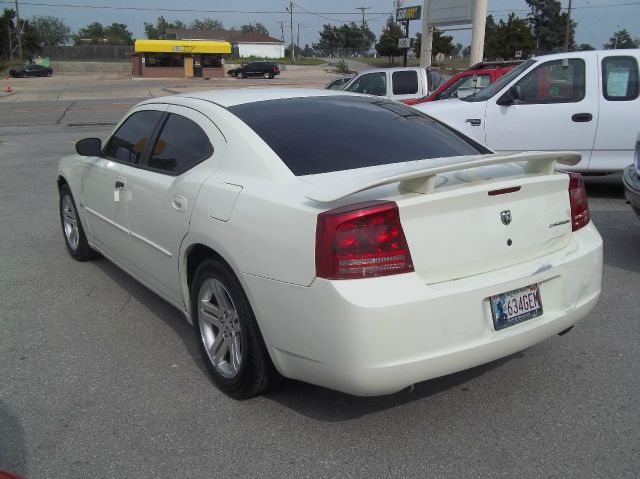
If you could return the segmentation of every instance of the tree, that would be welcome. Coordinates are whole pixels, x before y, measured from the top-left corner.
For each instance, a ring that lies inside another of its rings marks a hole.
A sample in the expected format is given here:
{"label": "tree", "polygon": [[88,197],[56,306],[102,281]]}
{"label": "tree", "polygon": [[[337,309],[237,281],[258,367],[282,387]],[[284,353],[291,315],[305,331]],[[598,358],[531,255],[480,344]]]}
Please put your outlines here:
{"label": "tree", "polygon": [[51,16],[35,16],[31,18],[30,22],[32,26],[37,33],[41,45],[50,46],[63,45],[69,40],[71,32],[70,27],[62,19]]}
{"label": "tree", "polygon": [[[452,42],[453,38],[452,36],[444,35],[442,31],[434,30],[433,35],[432,50],[432,54],[443,53],[446,55],[452,55],[455,48]],[[412,47],[414,54],[419,57],[420,57],[422,37],[421,33],[417,33]]]}
{"label": "tree", "polygon": [[[200,30],[211,30],[213,31],[224,30],[223,24],[220,20],[208,18],[205,18],[201,20],[197,19],[192,22],[190,26],[191,29]],[[181,27],[169,27],[167,28],[179,28]]]}
{"label": "tree", "polygon": [[[0,19],[0,57],[7,59],[17,58],[19,56],[16,19],[16,15],[14,10],[5,8]],[[23,58],[29,58],[35,55],[39,47],[38,34],[29,21],[21,21],[21,28],[22,54]]]}
{"label": "tree", "polygon": [[595,46],[594,48],[592,45],[585,43],[581,43],[583,44],[579,44],[576,49],[578,51],[590,51],[595,50]]}
{"label": "tree", "polygon": [[145,22],[144,27],[145,33],[148,39],[159,39],[166,34],[166,29],[186,29],[187,27],[185,23],[179,20],[172,22],[168,22],[163,16],[159,16],[155,25],[154,24]]}
{"label": "tree", "polygon": [[353,22],[345,24],[338,28],[329,24],[325,24],[319,34],[319,42],[313,44],[313,49],[320,51],[329,51],[341,49],[368,50],[375,42],[375,36],[366,23],[363,30],[361,25],[360,26]]}
{"label": "tree", "polygon": [[390,63],[393,63],[393,57],[402,55],[403,51],[398,46],[398,40],[404,37],[404,34],[399,24],[394,20],[393,16],[390,16],[387,21],[386,25],[382,32],[378,42],[375,46],[377,53],[382,56],[390,57]]}
{"label": "tree", "polygon": [[249,33],[253,32],[260,33],[264,35],[270,35],[268,30],[265,26],[265,25],[260,22],[256,22],[255,24],[246,24],[241,26],[240,29],[243,33]]}
{"label": "tree", "polygon": [[515,53],[519,51],[523,57],[528,57],[535,49],[535,40],[526,20],[518,17],[514,13],[510,13],[506,22],[502,19],[496,24],[491,14],[487,17],[485,33],[485,38],[484,57],[488,59],[510,59],[515,57]]}
{"label": "tree", "polygon": [[103,43],[105,38],[105,34],[103,25],[99,22],[93,22],[84,27],[79,29],[77,33],[72,36],[76,45],[83,43],[98,44]]}
{"label": "tree", "polygon": [[[562,8],[560,0],[525,0],[531,9],[531,11],[528,16],[528,21],[533,33],[536,44],[536,51],[539,53],[547,53],[562,50],[564,45],[565,34],[567,18],[567,13],[562,13]],[[575,31],[576,23],[572,21],[570,29],[569,45],[570,49],[575,49]]]}
{"label": "tree", "polygon": [[610,38],[608,42],[603,45],[603,49],[617,49],[636,48],[640,47],[638,39],[634,40],[626,29],[624,29],[615,32]]}
{"label": "tree", "polygon": [[134,43],[133,36],[131,32],[127,30],[127,25],[117,23],[113,23],[104,29],[104,34],[106,39],[106,43],[110,45],[133,45]]}

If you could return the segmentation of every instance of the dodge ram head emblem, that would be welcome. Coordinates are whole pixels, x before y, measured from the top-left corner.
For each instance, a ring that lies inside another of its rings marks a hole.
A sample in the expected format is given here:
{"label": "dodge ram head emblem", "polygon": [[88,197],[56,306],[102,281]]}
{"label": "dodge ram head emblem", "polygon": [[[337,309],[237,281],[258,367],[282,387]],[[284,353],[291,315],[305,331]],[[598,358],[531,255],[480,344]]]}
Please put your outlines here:
{"label": "dodge ram head emblem", "polygon": [[512,220],[511,211],[509,210],[503,210],[505,211],[501,211],[500,216],[501,220],[504,225],[508,225],[510,224]]}

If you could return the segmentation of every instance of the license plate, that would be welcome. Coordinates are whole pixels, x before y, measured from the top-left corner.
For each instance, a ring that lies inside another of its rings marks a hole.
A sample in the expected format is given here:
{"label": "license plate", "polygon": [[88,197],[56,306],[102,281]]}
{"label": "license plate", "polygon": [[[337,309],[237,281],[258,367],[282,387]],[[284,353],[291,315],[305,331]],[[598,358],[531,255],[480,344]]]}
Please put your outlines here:
{"label": "license plate", "polygon": [[525,287],[490,297],[490,302],[494,325],[495,330],[500,330],[544,314],[538,287],[538,284]]}

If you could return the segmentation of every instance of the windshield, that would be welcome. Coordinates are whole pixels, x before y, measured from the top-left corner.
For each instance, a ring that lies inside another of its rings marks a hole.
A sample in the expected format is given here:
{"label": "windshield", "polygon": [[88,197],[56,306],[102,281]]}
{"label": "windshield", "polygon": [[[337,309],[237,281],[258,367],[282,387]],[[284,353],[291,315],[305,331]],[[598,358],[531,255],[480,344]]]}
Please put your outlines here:
{"label": "windshield", "polygon": [[504,88],[514,78],[518,76],[536,62],[536,60],[530,59],[517,66],[517,67],[508,72],[495,82],[492,84],[474,94],[461,99],[464,101],[473,102],[479,102],[488,100]]}

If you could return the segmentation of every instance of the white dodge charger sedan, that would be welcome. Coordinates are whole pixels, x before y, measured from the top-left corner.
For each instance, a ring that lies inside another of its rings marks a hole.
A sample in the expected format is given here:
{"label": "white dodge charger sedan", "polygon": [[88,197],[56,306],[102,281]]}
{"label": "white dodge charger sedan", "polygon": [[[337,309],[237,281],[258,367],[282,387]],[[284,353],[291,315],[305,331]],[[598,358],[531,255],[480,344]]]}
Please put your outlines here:
{"label": "white dodge charger sedan", "polygon": [[245,89],[186,94],[143,101],[129,112],[106,141],[91,137],[77,142],[77,154],[63,159],[59,169],[60,215],[66,247],[73,258],[84,262],[99,252],[183,312],[192,321],[201,353],[216,385],[229,396],[241,398],[259,394],[282,375],[356,395],[390,394],[413,384],[504,357],[567,330],[591,311],[601,293],[602,239],[591,221],[582,177],[553,171],[556,163],[577,164],[580,155],[569,152],[519,153],[501,156],[411,107],[385,99],[325,90],[279,89]]}

